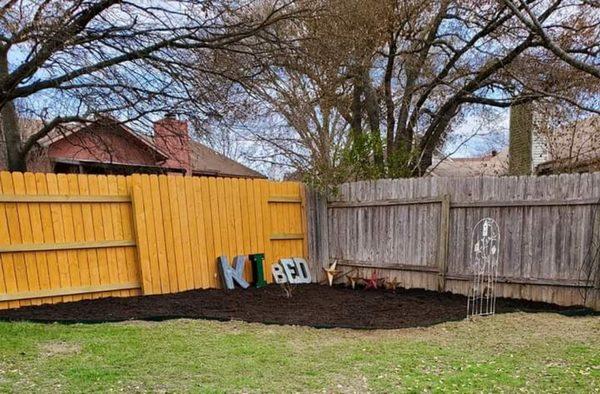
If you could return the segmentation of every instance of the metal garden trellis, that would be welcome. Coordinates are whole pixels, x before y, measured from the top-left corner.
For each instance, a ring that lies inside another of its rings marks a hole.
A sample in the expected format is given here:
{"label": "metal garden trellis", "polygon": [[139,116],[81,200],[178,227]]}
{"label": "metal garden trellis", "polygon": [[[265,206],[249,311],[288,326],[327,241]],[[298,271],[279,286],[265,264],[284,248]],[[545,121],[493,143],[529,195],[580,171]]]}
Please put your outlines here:
{"label": "metal garden trellis", "polygon": [[475,225],[472,231],[471,246],[471,254],[470,269],[473,275],[467,303],[467,317],[478,315],[480,316],[491,315],[495,314],[496,304],[496,287],[498,267],[499,244],[500,240],[499,227],[497,223],[494,219],[488,217],[481,220]]}

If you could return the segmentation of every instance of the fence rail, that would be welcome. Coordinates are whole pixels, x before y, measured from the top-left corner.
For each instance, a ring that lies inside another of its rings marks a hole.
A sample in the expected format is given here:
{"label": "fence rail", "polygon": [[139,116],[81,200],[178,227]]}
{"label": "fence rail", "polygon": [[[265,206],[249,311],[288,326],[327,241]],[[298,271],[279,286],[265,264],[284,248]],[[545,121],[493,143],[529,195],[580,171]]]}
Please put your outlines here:
{"label": "fence rail", "polygon": [[336,261],[343,267],[358,269],[366,278],[374,270],[384,277],[397,278],[404,287],[418,287],[466,294],[468,289],[471,228],[483,217],[492,216],[500,225],[501,241],[499,276],[501,296],[513,297],[571,305],[585,304],[600,310],[598,291],[600,276],[600,173],[536,177],[429,178],[348,183],[342,186],[338,195],[328,200],[312,191],[308,198],[310,259],[316,263],[312,271],[321,277],[321,267]]}

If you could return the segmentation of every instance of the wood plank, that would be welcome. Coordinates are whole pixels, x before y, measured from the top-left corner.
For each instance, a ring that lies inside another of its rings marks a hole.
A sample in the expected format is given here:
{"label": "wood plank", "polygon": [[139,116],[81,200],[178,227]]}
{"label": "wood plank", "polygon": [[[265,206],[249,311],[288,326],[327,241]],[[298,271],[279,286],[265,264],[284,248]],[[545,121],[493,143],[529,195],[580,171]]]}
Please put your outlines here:
{"label": "wood plank", "polygon": [[[100,260],[99,253],[95,248],[83,250],[87,256],[87,260],[89,272],[89,284],[93,286],[97,286],[101,284],[100,275]],[[93,241],[95,238],[93,216],[91,204],[81,204],[81,210],[83,230],[81,233],[82,240],[89,241],[89,240]],[[89,195],[89,176],[82,174],[78,174],[78,186],[80,195]],[[101,294],[91,292],[90,297],[95,298],[99,297]],[[50,239],[46,239],[46,242],[50,243]]]}
{"label": "wood plank", "polygon": [[298,196],[272,196],[268,198],[267,202],[270,203],[281,203],[298,204],[302,204],[303,201],[302,198],[296,197]]}
{"label": "wood plank", "polygon": [[[288,210],[286,209],[291,206],[282,204],[270,205],[267,204],[271,215],[271,235],[276,235],[277,233],[281,233],[285,234],[291,231],[291,222]],[[288,256],[284,256],[284,248],[289,247],[289,242],[271,242],[271,246],[273,251],[273,262]],[[268,187],[271,195],[276,194],[285,194],[286,192],[283,182],[273,182],[268,184]]]}
{"label": "wood plank", "polygon": [[213,215],[213,219],[216,219],[217,223],[213,228],[220,233],[220,249],[216,249],[217,255],[215,258],[222,255],[226,255],[230,259],[231,248],[230,243],[228,227],[230,226],[229,217],[227,210],[227,204],[225,200],[226,195],[225,186],[225,179],[216,179],[216,200],[214,200],[217,211],[217,215]]}
{"label": "wood plank", "polygon": [[[125,264],[126,278],[125,282],[141,282],[141,277],[139,274],[139,267],[137,255],[137,248],[124,248],[125,254]],[[133,217],[131,204],[119,204],[120,217],[120,221],[122,228],[122,239],[136,239],[133,229]],[[131,177],[117,176],[117,191],[119,195],[124,195],[131,196],[131,184],[127,182],[131,180]],[[127,290],[123,290],[122,293],[126,293],[130,296],[138,295],[140,291],[139,289],[131,289]]]}
{"label": "wood plank", "polygon": [[[19,244],[23,243],[19,221],[20,211],[24,207],[19,207],[19,204],[14,203],[6,204],[6,212],[11,244]],[[14,269],[16,281],[17,291],[22,292],[30,291],[28,279],[27,266],[24,256],[20,254],[14,254],[13,259]],[[15,193],[14,182],[14,176],[10,173],[3,172],[0,176],[0,179],[4,193],[13,194]],[[18,306],[31,305],[31,301],[20,301]]]}
{"label": "wood plank", "polygon": [[396,270],[405,271],[418,272],[439,273],[438,267],[428,266],[409,264],[398,264],[380,265],[367,261],[346,260],[338,259],[334,259],[338,265],[345,266],[355,267],[359,268],[382,269]]}
{"label": "wood plank", "polygon": [[134,217],[136,240],[138,247],[138,254],[141,279],[141,285],[143,294],[148,294],[152,293],[152,275],[150,261],[147,233],[146,213],[145,212],[143,191],[141,184],[141,175],[137,174],[132,176],[132,202]]}
{"label": "wood plank", "polygon": [[307,259],[309,258],[308,234],[308,217],[307,194],[307,189],[306,185],[302,184],[298,184],[299,189],[301,196],[301,200],[302,200],[300,208],[301,213],[301,227],[302,231],[305,236],[302,243],[303,247],[303,251],[302,255]]}
{"label": "wood plank", "polygon": [[[229,193],[228,193],[231,198],[232,209],[230,212],[233,217],[233,227],[231,228],[233,231],[233,239],[235,247],[231,259],[235,255],[243,255],[249,253],[246,248],[244,238],[241,202],[241,198],[239,186],[239,179],[233,178],[230,185]],[[251,274],[250,265],[246,263],[245,270],[245,278],[249,279]]]}
{"label": "wood plank", "polygon": [[[16,271],[15,266],[15,262],[12,254],[0,254],[0,275],[2,275],[0,283],[0,292],[15,293],[19,291],[17,283]],[[3,244],[10,244],[10,238],[9,223],[7,213],[7,205],[3,204],[0,204],[0,242]],[[0,172],[0,192],[4,193],[8,191],[4,185],[6,181],[7,175],[10,176],[8,172],[2,171],[4,172]],[[12,301],[7,303],[7,308],[15,308],[20,306],[19,301]]]}
{"label": "wood plank", "polygon": [[266,214],[265,209],[269,209],[269,204],[263,204],[263,199],[261,183],[259,180],[253,179],[248,181],[250,190],[249,191],[253,205],[254,217],[253,219],[255,224],[254,228],[256,240],[256,248],[255,252],[265,254],[265,258],[263,264],[264,275],[267,282],[271,282],[271,263],[269,263],[267,259],[268,253],[267,249],[271,242],[267,237],[266,229],[265,216]]}
{"label": "wood plank", "polygon": [[[222,239],[224,235],[226,238],[226,233],[222,227],[224,227],[221,207],[223,195],[222,192],[222,182],[214,178],[208,178],[209,191],[208,194],[209,200],[209,204],[204,206],[205,212],[208,208],[211,220],[211,227],[213,238],[213,254],[209,256],[208,264],[214,274],[211,277],[211,287],[219,288],[220,286],[216,266],[217,257],[227,252]],[[218,202],[221,198],[221,203]]]}
{"label": "wood plank", "polygon": [[160,191],[160,200],[162,216],[162,223],[165,239],[166,258],[169,282],[169,292],[178,292],[178,287],[177,269],[176,262],[174,232],[172,225],[172,215],[169,191],[169,185],[168,176],[164,175],[159,175],[158,180]]}
{"label": "wood plank", "polygon": [[233,197],[232,182],[231,178],[224,178],[221,183],[222,189],[221,188],[222,196],[219,201],[220,215],[222,219],[222,228],[224,236],[223,240],[225,246],[226,254],[231,262],[233,258],[238,252],[236,242],[237,237],[236,232],[237,232],[233,202]]}
{"label": "wood plank", "polygon": [[165,222],[165,225],[171,227],[173,231],[174,249],[177,285],[177,291],[182,291],[188,289],[187,285],[186,270],[184,256],[182,234],[180,220],[181,220],[180,213],[181,208],[178,196],[179,192],[176,181],[178,177],[168,176],[167,179],[171,212],[171,222]]}
{"label": "wood plank", "polygon": [[[102,228],[103,232],[98,234],[102,237],[101,239],[106,241],[110,240],[114,240],[113,222],[112,211],[109,204],[102,204],[101,206]],[[117,254],[115,248],[104,248],[107,258],[106,262],[108,269],[108,282],[104,283],[119,283],[119,277],[117,259]],[[100,194],[108,194],[109,190],[108,185],[108,178],[105,176],[98,176],[98,189]]]}
{"label": "wood plank", "polygon": [[[248,255],[255,252],[252,246],[252,233],[253,229],[251,229],[249,214],[250,210],[245,179],[236,179],[235,182],[237,183],[236,190],[238,196],[240,210],[241,228],[240,234],[242,238],[243,246],[243,253]],[[246,278],[251,281],[252,279],[252,269],[251,264],[246,264]]]}
{"label": "wood plank", "polygon": [[[293,225],[292,232],[298,232],[303,234],[304,236],[303,240],[298,240],[294,242],[293,251],[292,251],[294,256],[299,256],[307,258],[307,254],[305,248],[306,230],[305,232],[304,214],[303,205],[301,202],[300,204],[288,205],[288,209],[291,211],[293,219]],[[300,184],[297,182],[292,182],[287,182],[290,192],[297,194],[301,200],[303,191]]]}
{"label": "wood plank", "polygon": [[250,249],[252,253],[260,253],[264,252],[259,245],[259,240],[262,236],[259,230],[257,220],[257,215],[259,208],[256,203],[255,198],[255,192],[253,187],[253,183],[252,179],[245,179],[242,186],[246,189],[245,193],[247,205],[247,210],[248,222],[250,237]]}
{"label": "wood plank", "polygon": [[152,292],[155,294],[166,294],[171,292],[165,238],[165,234],[163,214],[163,208],[161,203],[159,179],[157,175],[149,175],[147,178],[142,176],[141,185],[144,196],[144,204],[147,219],[146,224],[148,227],[147,234],[149,245],[150,262],[152,274]]}
{"label": "wood plank", "polygon": [[262,220],[261,218],[264,243],[264,248],[265,258],[263,266],[267,282],[272,284],[272,276],[268,274],[271,272],[271,265],[275,263],[277,258],[275,252],[273,243],[269,238],[272,232],[272,229],[274,224],[272,220],[273,219],[272,212],[273,205],[269,205],[267,201],[271,194],[270,185],[274,182],[258,179],[260,180],[255,180],[257,187],[258,198],[257,202],[260,206],[262,216]]}
{"label": "wood plank", "polygon": [[151,294],[159,294],[163,293],[163,288],[160,263],[159,258],[159,246],[157,240],[157,233],[160,233],[165,222],[155,222],[155,216],[158,210],[153,203],[153,197],[151,189],[151,184],[150,175],[145,174],[141,176],[141,181],[140,185],[142,190],[144,208],[146,220],[146,232],[149,260],[151,275]]}
{"label": "wood plank", "polygon": [[438,285],[438,291],[445,291],[445,277],[447,272],[448,262],[449,229],[450,225],[450,195],[444,195],[441,205],[441,209],[439,221],[439,227],[438,236],[439,241],[437,253],[438,267],[440,275]]}
{"label": "wood plank", "polygon": [[[73,237],[73,242],[85,242],[82,212],[82,203],[73,203],[71,205]],[[79,275],[79,282],[73,285],[77,287],[91,285],[90,276],[90,270],[86,250],[78,250],[76,253],[76,263],[78,267]],[[79,191],[78,178],[76,174],[69,174],[67,177],[68,189],[70,195],[79,195]],[[88,295],[74,297],[74,299],[87,299],[92,298]],[[29,204],[31,208],[37,204]]]}
{"label": "wood plank", "polygon": [[204,232],[198,227],[198,217],[201,215],[202,205],[195,191],[195,187],[198,180],[195,178],[189,178],[189,181],[186,181],[185,186],[185,191],[189,221],[190,240],[192,251],[192,260],[194,276],[194,289],[202,289],[204,286],[203,264],[205,264],[205,259],[206,251],[205,244],[206,242],[203,236],[200,235],[201,231],[204,236]]}
{"label": "wood plank", "polygon": [[[32,238],[33,243],[44,243],[40,205],[41,204],[30,204],[29,209],[31,222]],[[46,253],[36,253],[35,255],[39,281],[39,289],[46,289],[50,288],[50,281]],[[27,194],[34,195],[38,193],[35,174],[31,173],[24,173],[26,192]],[[40,304],[40,300],[36,300],[33,304]]]}
{"label": "wood plank", "polygon": [[205,240],[200,238],[200,233],[198,227],[198,223],[197,218],[199,214],[197,209],[199,205],[199,201],[196,201],[196,196],[194,189],[195,179],[191,177],[186,179],[184,187],[186,205],[186,209],[189,221],[188,226],[189,230],[190,254],[190,264],[192,269],[193,277],[192,281],[194,290],[195,289],[203,288],[202,264],[204,260],[203,256],[205,253]]}
{"label": "wood plank", "polygon": [[[75,243],[76,239],[75,230],[74,209],[78,204],[60,202],[59,204],[61,208],[64,236],[63,243]],[[77,250],[71,249],[63,249],[67,256],[71,286],[77,288],[83,286],[81,272],[80,261]],[[72,174],[57,174],[58,186],[58,192],[61,194],[66,194],[70,193],[70,182],[69,178],[73,176]],[[82,297],[78,295],[69,296],[69,300],[74,301],[78,301],[82,299]]]}
{"label": "wood plank", "polygon": [[175,177],[175,183],[177,191],[177,203],[179,210],[179,219],[178,223],[180,230],[180,243],[182,251],[182,259],[184,271],[184,287],[186,290],[195,288],[194,283],[194,272],[193,263],[191,255],[191,251],[192,245],[190,241],[190,223],[188,215],[187,199],[187,195],[185,191],[185,183],[191,180],[191,178],[185,177]]}
{"label": "wood plank", "polygon": [[[52,206],[56,206],[58,204],[44,203],[39,203],[42,225],[42,242],[47,243],[54,243],[55,241],[53,219],[52,213],[53,209]],[[61,287],[61,282],[59,264],[59,254],[55,251],[48,251],[44,253],[46,257],[48,267],[49,283],[49,288],[53,289]],[[49,193],[48,181],[49,175],[43,174],[35,174],[37,191],[41,194],[45,194]],[[63,298],[58,296],[45,300],[52,303],[62,302]]]}
{"label": "wood plank", "polygon": [[34,291],[22,292],[11,294],[0,294],[0,301],[23,300],[28,300],[38,298],[81,295],[81,294],[124,290],[135,289],[140,289],[140,282],[132,282],[130,283],[123,283],[103,285],[93,286],[86,286],[54,289],[50,289]]}
{"label": "wood plank", "polygon": [[203,286],[208,287],[217,288],[217,278],[215,277],[216,267],[217,241],[216,239],[218,231],[215,231],[213,227],[213,217],[212,199],[213,201],[212,193],[214,193],[214,182],[212,187],[209,184],[209,179],[205,177],[200,179],[197,191],[200,195],[200,199],[202,204],[202,212],[201,214],[206,248],[205,265],[204,276],[207,280]]}
{"label": "wood plank", "polygon": [[[32,242],[33,239],[31,227],[31,219],[29,213],[29,208],[28,204],[17,204],[17,210],[18,227],[14,233],[20,234],[20,242],[27,243]],[[36,259],[34,254],[27,254],[21,256],[24,267],[23,271],[27,276],[26,281],[29,291],[34,291],[39,290],[39,279],[37,269]],[[19,172],[12,172],[13,184],[13,190],[15,194],[25,194],[25,183],[23,174]]]}
{"label": "wood plank", "polygon": [[[120,204],[109,204],[110,208],[112,226],[109,235],[111,239],[123,240],[123,230],[121,214],[119,207]],[[118,283],[123,283],[127,281],[126,264],[126,257],[125,248],[116,248],[115,251],[116,258],[115,262],[117,270],[118,279]],[[108,190],[108,194],[114,196],[118,196],[118,186],[117,177],[114,175],[108,175],[107,178]],[[120,292],[121,297],[129,295],[127,289]]]}
{"label": "wood plank", "polygon": [[[98,241],[104,239],[104,223],[101,204],[87,204],[85,205],[91,207],[91,215],[92,237],[87,239]],[[111,284],[108,272],[108,255],[106,249],[95,249],[97,260],[98,274],[100,279],[99,283],[100,285]],[[100,194],[99,177],[95,175],[87,175],[87,185],[90,195],[96,195]],[[95,293],[94,296],[100,297],[107,297],[112,293],[108,292],[104,292],[102,293]]]}
{"label": "wood plank", "polygon": [[[285,219],[284,222],[285,229],[284,233],[288,233],[297,234],[301,233],[301,229],[298,223],[297,216],[300,205],[296,204],[279,204],[280,207]],[[296,246],[298,243],[298,239],[292,240],[286,243],[275,243],[280,248],[279,253],[280,258],[283,258],[295,255]],[[290,188],[291,182],[280,182],[280,190],[285,194],[293,192]]]}
{"label": "wood plank", "polygon": [[[592,287],[594,286],[582,280],[566,279],[557,279],[535,278],[525,278],[513,277],[497,276],[497,283],[516,284],[523,285],[546,286],[571,287],[578,287],[585,288]],[[467,275],[451,274],[453,275],[447,275],[447,280],[466,281],[471,281],[473,276]]]}
{"label": "wood plank", "polygon": [[530,200],[494,200],[484,201],[462,202],[451,202],[451,208],[473,208],[477,207],[481,208],[502,207],[540,207],[563,206],[594,205],[598,205],[600,202],[598,198],[583,198],[585,199],[568,200],[554,199],[546,200],[542,199]]}
{"label": "wood plank", "polygon": [[[29,243],[33,242],[33,235],[32,224],[33,218],[32,214],[35,210],[35,204],[18,204],[19,222],[21,229],[21,235],[24,243]],[[27,271],[29,287],[30,291],[35,291],[41,289],[38,269],[40,268],[39,255],[38,253],[25,255],[25,262],[27,266]],[[25,174],[19,173],[13,173],[13,180],[16,194],[23,194],[27,193],[26,186]],[[32,305],[39,305],[39,301],[32,300]]]}
{"label": "wood plank", "polygon": [[0,194],[0,203],[54,203],[52,202],[61,203],[130,203],[132,199],[128,196],[110,195],[91,195],[87,196],[83,195],[72,195],[68,194],[50,195],[34,195],[16,194],[12,195]]}
{"label": "wood plank", "polygon": [[[378,199],[370,201],[361,202],[343,201],[336,201],[328,203],[328,209],[346,208],[369,207],[387,206],[408,205],[433,204],[441,202],[441,197],[435,197],[433,198],[422,198],[400,199]],[[377,183],[378,184],[381,188],[381,184]]]}
{"label": "wood plank", "polygon": [[7,245],[0,246],[0,253],[32,252],[43,251],[73,250],[86,249],[115,248],[136,246],[136,240],[109,240],[107,241],[79,242],[51,243]]}

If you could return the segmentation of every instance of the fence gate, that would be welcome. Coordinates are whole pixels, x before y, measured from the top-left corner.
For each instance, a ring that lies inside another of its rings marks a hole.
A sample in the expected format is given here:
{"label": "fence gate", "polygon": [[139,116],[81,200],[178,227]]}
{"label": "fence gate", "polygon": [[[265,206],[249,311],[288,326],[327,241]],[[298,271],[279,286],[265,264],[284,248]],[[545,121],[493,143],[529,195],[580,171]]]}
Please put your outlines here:
{"label": "fence gate", "polygon": [[[216,256],[226,255],[231,262],[236,255],[265,253],[264,272],[270,272],[269,265],[281,257],[306,256],[304,239],[305,223],[303,208],[302,185],[295,182],[273,182],[261,179],[208,178],[144,175],[132,175],[132,182],[134,213],[144,294],[160,294],[200,288],[220,288],[217,271]],[[248,263],[245,274],[248,280],[251,276],[251,269]],[[266,280],[271,281],[269,274]]]}
{"label": "fence gate", "polygon": [[66,175],[1,172],[0,180],[0,308],[8,308],[45,303],[52,303],[110,296],[127,296],[140,294],[140,282],[134,233],[128,179],[120,176],[109,176],[105,177],[71,174]]}

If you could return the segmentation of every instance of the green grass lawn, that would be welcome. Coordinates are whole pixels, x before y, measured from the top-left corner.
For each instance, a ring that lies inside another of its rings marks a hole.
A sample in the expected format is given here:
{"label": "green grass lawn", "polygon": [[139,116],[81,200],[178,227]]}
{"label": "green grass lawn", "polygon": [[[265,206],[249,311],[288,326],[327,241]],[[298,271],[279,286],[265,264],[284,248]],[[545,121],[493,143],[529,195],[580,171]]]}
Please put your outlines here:
{"label": "green grass lawn", "polygon": [[502,391],[507,392],[600,392],[600,317],[567,317],[555,314],[535,314],[515,313],[469,321],[451,322],[427,328],[365,331],[251,324],[240,322],[223,322],[183,320],[77,325],[18,323],[0,323],[0,392],[79,392],[83,391],[170,392],[192,391],[212,392],[424,392]]}

